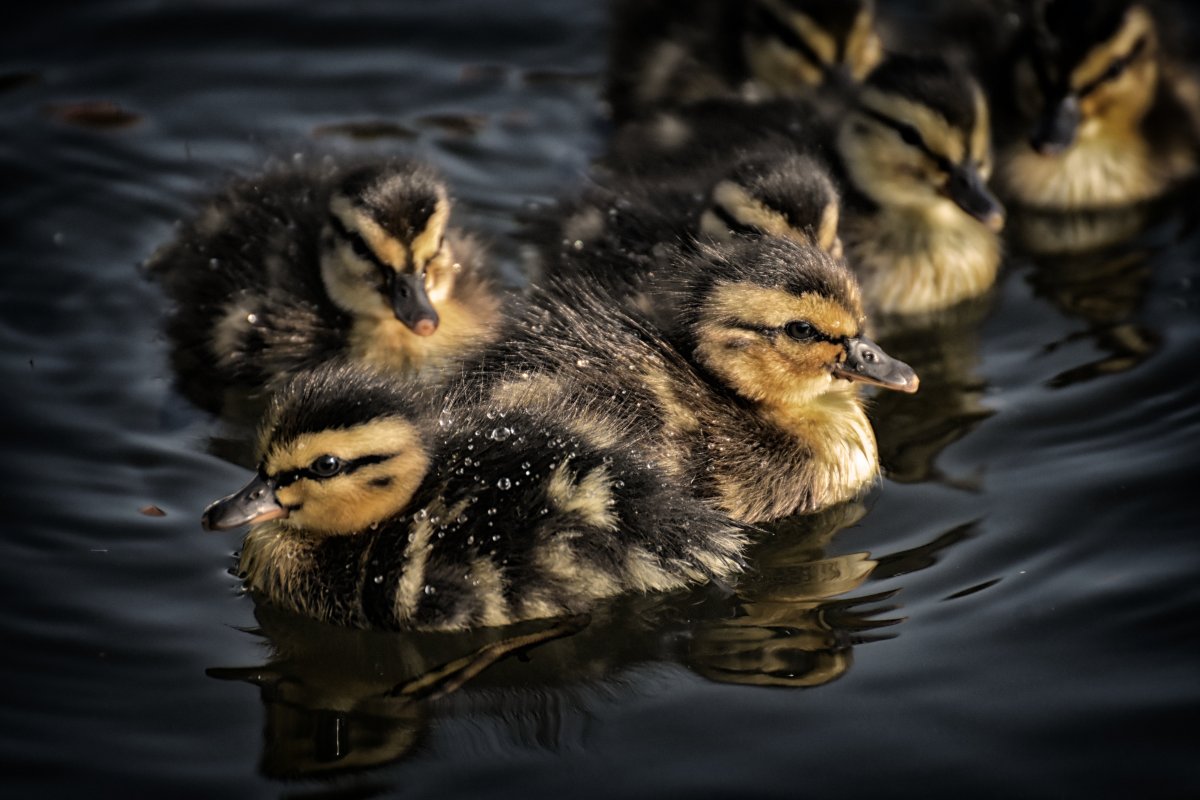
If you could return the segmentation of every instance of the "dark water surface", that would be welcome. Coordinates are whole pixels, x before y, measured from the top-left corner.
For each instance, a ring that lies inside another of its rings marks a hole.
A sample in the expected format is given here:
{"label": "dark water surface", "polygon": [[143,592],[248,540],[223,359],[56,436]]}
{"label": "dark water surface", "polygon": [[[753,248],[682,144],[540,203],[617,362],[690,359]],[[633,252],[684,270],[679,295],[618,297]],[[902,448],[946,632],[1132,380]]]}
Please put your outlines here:
{"label": "dark water surface", "polygon": [[[605,140],[596,97],[604,61],[604,12],[600,2],[93,2],[62,10],[39,3],[8,11],[0,63],[0,221],[0,324],[5,438],[0,685],[0,791],[5,796],[528,797],[556,791],[570,797],[1200,797],[1200,630],[1200,539],[1195,497],[1200,447],[1200,233],[1196,190],[1157,210],[1138,240],[1101,259],[1011,259],[994,297],[916,330],[890,330],[885,339],[923,374],[918,396],[881,398],[874,410],[890,477],[859,505],[782,525],[755,550],[756,571],[728,593],[716,590],[612,603],[585,630],[504,658],[487,646],[507,634],[400,636],[336,630],[256,607],[228,572],[237,537],[202,533],[196,520],[206,502],[241,485],[247,473],[220,456],[222,428],[173,392],[160,325],[164,301],[136,270],[201,196],[232,172],[314,150],[417,152],[444,169],[459,202],[457,221],[490,237],[514,280],[520,275],[517,248],[505,239],[517,209],[573,187]],[[448,663],[441,682],[422,689],[412,679]],[[166,517],[138,513],[153,503]]]}

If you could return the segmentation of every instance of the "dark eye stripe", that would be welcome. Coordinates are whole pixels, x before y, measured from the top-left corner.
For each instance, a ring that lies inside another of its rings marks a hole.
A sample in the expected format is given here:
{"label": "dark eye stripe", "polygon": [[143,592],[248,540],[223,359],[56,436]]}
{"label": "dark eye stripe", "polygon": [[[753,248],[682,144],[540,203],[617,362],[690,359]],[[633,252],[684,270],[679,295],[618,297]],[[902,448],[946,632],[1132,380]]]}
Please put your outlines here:
{"label": "dark eye stripe", "polygon": [[329,218],[330,224],[334,231],[340,238],[349,243],[356,254],[360,257],[376,266],[386,282],[393,279],[395,270],[379,258],[358,233],[347,228],[336,215],[330,213]]}
{"label": "dark eye stripe", "polygon": [[1083,97],[1093,92],[1105,83],[1114,80],[1139,58],[1146,46],[1146,37],[1138,39],[1128,53],[1113,60],[1102,74],[1079,89],[1077,93],[1079,97]]}
{"label": "dark eye stripe", "polygon": [[345,461],[342,467],[334,476],[321,476],[310,468],[304,468],[282,473],[273,478],[269,477],[264,478],[277,489],[283,488],[303,479],[321,481],[330,478],[349,474],[364,466],[381,463],[395,457],[399,454],[376,454]]}
{"label": "dark eye stripe", "polygon": [[[780,327],[768,327],[734,320],[727,323],[730,327],[755,333],[765,336],[772,337],[782,334],[787,335],[787,328],[790,323]],[[823,332],[809,322],[810,333],[804,338],[808,341],[820,341],[837,345],[845,345],[849,337],[844,336],[831,336]]]}
{"label": "dark eye stripe", "polygon": [[946,157],[934,151],[924,140],[917,129],[913,126],[870,108],[863,107],[862,112],[873,119],[897,132],[905,143],[918,149],[931,159],[944,171],[949,172],[953,170],[954,166],[952,161]]}

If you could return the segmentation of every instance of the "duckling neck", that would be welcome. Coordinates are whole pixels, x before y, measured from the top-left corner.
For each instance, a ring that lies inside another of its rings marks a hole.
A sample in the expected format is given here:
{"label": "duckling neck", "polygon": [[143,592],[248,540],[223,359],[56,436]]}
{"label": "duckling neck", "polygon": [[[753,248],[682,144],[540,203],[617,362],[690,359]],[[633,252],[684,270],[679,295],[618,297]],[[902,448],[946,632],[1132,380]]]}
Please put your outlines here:
{"label": "duckling neck", "polygon": [[849,260],[858,269],[867,305],[878,313],[918,313],[943,308],[985,293],[995,280],[1001,255],[999,237],[948,201],[940,200],[927,207],[885,206],[847,221],[845,240]]}
{"label": "duckling neck", "polygon": [[[335,624],[362,627],[367,623],[360,604],[344,602],[346,597],[358,597],[361,592],[361,570],[352,567],[363,559],[363,543],[355,537],[316,537],[274,521],[253,527],[245,537],[239,561],[239,571],[250,588],[266,596],[275,604],[298,613]],[[337,586],[330,576],[348,584]],[[340,566],[334,570],[327,567],[331,564]]]}
{"label": "duckling neck", "polygon": [[1144,138],[1134,130],[1105,130],[1102,135],[1082,136],[1067,152],[1053,156],[1042,156],[1023,143],[1013,146],[1001,161],[1000,177],[1005,193],[1022,205],[1050,210],[1083,210],[1119,206],[1147,200],[1165,191],[1168,177],[1156,162]]}
{"label": "duckling neck", "polygon": [[802,405],[765,409],[763,413],[769,422],[805,445],[810,454],[808,473],[813,508],[817,509],[850,499],[860,493],[864,487],[877,479],[879,472],[876,438],[856,387],[847,385],[821,394]]}
{"label": "duckling neck", "polygon": [[495,337],[500,317],[498,300],[485,292],[459,292],[455,291],[437,304],[439,323],[436,332],[428,336],[419,336],[390,314],[360,315],[353,320],[348,337],[348,346],[352,357],[380,368],[401,371],[414,371],[441,366],[447,362],[491,341]]}

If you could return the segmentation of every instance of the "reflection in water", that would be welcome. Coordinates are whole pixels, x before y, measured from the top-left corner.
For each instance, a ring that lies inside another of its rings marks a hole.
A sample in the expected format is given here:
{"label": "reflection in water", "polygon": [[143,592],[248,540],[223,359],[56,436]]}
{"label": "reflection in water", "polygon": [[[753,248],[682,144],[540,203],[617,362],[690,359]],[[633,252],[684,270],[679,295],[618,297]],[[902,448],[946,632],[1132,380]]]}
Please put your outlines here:
{"label": "reflection in water", "polygon": [[737,588],[735,617],[705,621],[696,627],[686,660],[691,669],[714,681],[751,685],[804,687],[819,686],[838,678],[850,668],[852,647],[860,643],[891,637],[867,634],[870,630],[899,623],[901,619],[871,619],[877,614],[891,612],[895,607],[869,605],[889,598],[892,592],[843,600],[834,599],[861,586],[877,565],[866,552],[827,557],[824,551],[835,533],[858,521],[866,512],[863,506],[853,502],[816,515],[795,517],[776,526],[772,536],[755,547],[749,557],[755,571],[742,580]]}
{"label": "reflection in water", "polygon": [[1156,331],[1135,322],[1151,280],[1150,258],[1156,248],[1146,241],[1146,225],[1166,206],[1138,205],[1111,210],[1070,213],[1048,213],[1023,211],[1014,217],[1019,243],[1035,266],[1030,278],[1034,293],[1053,303],[1061,312],[1084,322],[1087,327],[1049,345],[1048,352],[1087,338],[1105,354],[1098,360],[1068,369],[1049,380],[1049,386],[1062,387],[1131,369],[1155,354],[1162,340]]}
{"label": "reflection in water", "polygon": [[910,396],[880,391],[872,401],[869,413],[875,427],[883,472],[892,480],[903,483],[932,481],[956,488],[979,491],[978,476],[947,476],[936,463],[940,452],[963,437],[994,412],[980,400],[988,385],[976,372],[979,360],[979,328],[993,305],[990,294],[938,312],[878,319],[875,334],[888,353],[910,364],[921,378],[920,391]]}
{"label": "reflection in water", "polygon": [[[255,614],[274,651],[270,663],[262,667],[208,669],[207,674],[218,679],[247,681],[260,687],[266,714],[261,770],[270,777],[290,778],[352,771],[396,761],[417,746],[425,729],[428,703],[455,691],[498,661],[581,630],[587,623],[587,616],[545,621],[528,631],[501,638],[492,630],[472,636],[420,635],[406,636],[342,629],[259,604]],[[471,639],[493,638],[470,651]]]}
{"label": "reflection in water", "polygon": [[940,552],[968,537],[973,526],[961,526],[916,549],[878,557],[861,552],[830,556],[829,546],[837,532],[858,522],[866,512],[862,504],[850,504],[780,522],[753,548],[753,569],[733,587],[708,587],[665,595],[623,597],[597,607],[586,624],[582,618],[533,621],[514,626],[455,633],[392,633],[336,628],[257,602],[255,615],[271,655],[263,666],[209,669],[210,677],[250,682],[260,687],[265,716],[262,772],[275,779],[344,774],[398,761],[415,752],[439,715],[493,716],[515,737],[542,748],[556,748],[561,731],[570,729],[563,716],[587,716],[579,689],[644,663],[674,662],[716,682],[765,686],[816,687],[842,676],[851,667],[853,647],[895,636],[880,630],[902,622],[888,601],[897,590],[844,598],[869,579],[890,578],[932,566]]}

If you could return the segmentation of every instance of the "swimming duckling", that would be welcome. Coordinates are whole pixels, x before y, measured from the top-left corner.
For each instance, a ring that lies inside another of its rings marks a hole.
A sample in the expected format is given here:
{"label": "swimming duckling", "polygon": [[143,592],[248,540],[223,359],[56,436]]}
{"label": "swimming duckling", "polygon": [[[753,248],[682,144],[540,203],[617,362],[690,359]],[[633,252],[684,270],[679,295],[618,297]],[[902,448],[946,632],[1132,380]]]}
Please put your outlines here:
{"label": "swimming duckling", "polygon": [[1023,127],[1002,150],[997,178],[1004,194],[1020,205],[1047,211],[1084,211],[1124,206],[1156,198],[1195,171],[1200,115],[1200,90],[1164,54],[1160,32],[1148,4],[1129,0],[1047,0],[1034,4],[1025,28],[1023,51],[1016,60],[1012,85]]}
{"label": "swimming duckling", "polygon": [[827,169],[813,157],[779,148],[758,148],[734,156],[732,168],[727,160],[697,163],[686,176],[641,178],[628,174],[605,174],[584,191],[526,232],[538,245],[543,272],[570,272],[586,275],[603,285],[614,298],[653,316],[657,302],[643,290],[647,281],[679,254],[693,252],[699,242],[729,242],[741,237],[780,236],[820,247],[840,258],[842,246],[838,234],[839,196]]}
{"label": "swimming duckling", "polygon": [[743,95],[757,97],[809,95],[823,88],[840,91],[847,85],[860,81],[881,59],[883,51],[872,0],[702,0],[696,3],[673,0],[624,0],[614,4],[607,97],[618,124],[660,108],[683,105],[712,97]]}
{"label": "swimming duckling", "polygon": [[645,444],[668,475],[742,522],[758,522],[826,507],[855,497],[878,477],[877,447],[857,386],[863,382],[912,393],[918,386],[916,374],[862,335],[863,317],[857,283],[845,265],[820,249],[780,237],[759,237],[726,244],[704,244],[663,271],[648,293],[672,292],[675,315],[669,338],[651,324],[615,306],[603,290],[583,276],[558,275],[548,288],[535,288],[515,314],[503,339],[463,369],[467,379],[490,384],[493,398],[516,392],[552,397],[590,397],[631,410],[636,439]]}
{"label": "swimming duckling", "polygon": [[243,545],[239,568],[249,586],[280,606],[338,625],[398,629],[461,629],[585,611],[594,601],[621,593],[669,590],[737,572],[744,539],[742,528],[668,483],[611,419],[570,397],[549,405],[533,395],[510,392],[503,402],[479,403],[470,391],[445,396],[359,367],[334,364],[297,374],[273,400],[260,432],[258,474],[244,489],[211,505],[202,515],[205,528],[221,530],[252,523]]}
{"label": "swimming duckling", "polygon": [[726,148],[731,143],[751,146],[769,136],[791,136],[794,146],[822,156],[839,180],[842,199],[841,235],[848,261],[858,273],[870,313],[918,313],[940,309],[986,292],[995,282],[1002,250],[997,234],[1004,224],[1004,209],[985,185],[992,166],[988,105],[978,83],[940,57],[891,56],[874,70],[844,113],[829,118],[804,100],[778,100],[761,103],[707,101],[636,126],[626,126],[609,158],[615,170],[640,171],[653,160],[685,161],[695,153]]}
{"label": "swimming duckling", "polygon": [[148,266],[176,305],[167,327],[183,392],[207,408],[218,408],[227,389],[253,394],[299,370],[339,355],[401,373],[436,368],[491,339],[500,311],[500,298],[477,243],[448,226],[451,206],[444,183],[429,165],[398,160],[274,169],[261,176],[236,181],[181,230],[177,239],[154,255]]}

